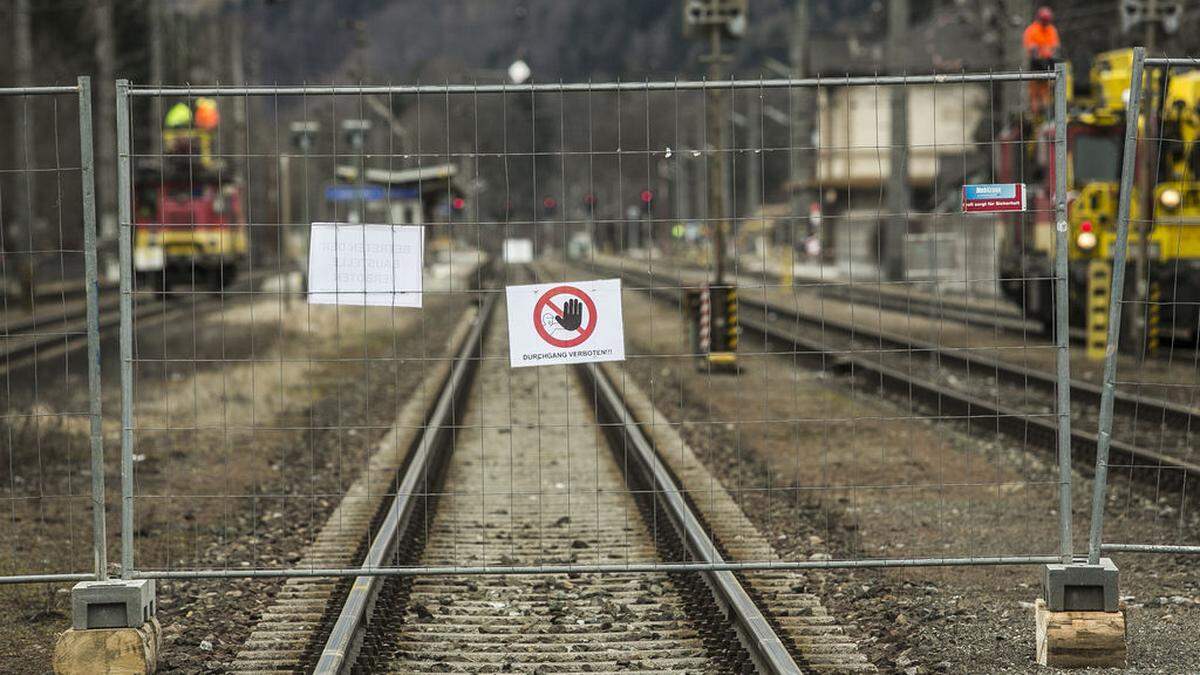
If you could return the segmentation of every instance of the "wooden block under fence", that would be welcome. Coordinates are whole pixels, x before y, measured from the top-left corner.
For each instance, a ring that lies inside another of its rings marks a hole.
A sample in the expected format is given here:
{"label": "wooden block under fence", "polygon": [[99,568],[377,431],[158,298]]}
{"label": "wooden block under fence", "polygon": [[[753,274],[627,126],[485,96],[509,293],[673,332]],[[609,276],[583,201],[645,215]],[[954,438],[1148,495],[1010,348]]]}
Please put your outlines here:
{"label": "wooden block under fence", "polygon": [[156,619],[152,617],[150,621],[137,628],[87,629],[69,629],[58,637],[53,658],[53,671],[58,675],[108,674],[137,675],[150,674],[156,672],[161,630]]}
{"label": "wooden block under fence", "polygon": [[1127,659],[1126,642],[1126,626],[1124,609],[1114,612],[1090,611],[1070,611],[1054,612],[1047,609],[1044,599],[1037,599],[1035,608],[1037,660],[1040,665],[1064,668],[1103,667],[1125,668]]}

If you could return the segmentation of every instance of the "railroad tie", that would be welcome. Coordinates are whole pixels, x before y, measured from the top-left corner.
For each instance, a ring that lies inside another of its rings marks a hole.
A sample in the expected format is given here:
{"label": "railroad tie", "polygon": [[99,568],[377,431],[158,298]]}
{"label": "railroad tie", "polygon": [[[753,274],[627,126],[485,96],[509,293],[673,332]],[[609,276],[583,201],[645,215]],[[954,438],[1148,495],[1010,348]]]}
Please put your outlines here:
{"label": "railroad tie", "polygon": [[[370,458],[367,469],[350,487],[296,565],[300,570],[356,566],[369,528],[391,487],[392,480],[406,458],[407,452],[420,432],[427,407],[432,406],[432,395],[447,377],[451,361],[440,359],[417,390],[431,395],[410,397]],[[292,577],[286,581],[237,654],[227,672],[248,675],[255,673],[306,672],[313,640],[321,633],[327,613],[340,602],[337,578]],[[449,344],[460,344],[473,318],[467,315],[459,324]]]}
{"label": "railroad tie", "polygon": [[[621,382],[626,402],[646,434],[650,437],[663,461],[671,470],[685,493],[689,494],[713,536],[724,549],[730,562],[781,562],[780,558],[769,541],[746,516],[733,497],[686,443],[666,416],[660,412],[630,376],[622,374],[620,365],[604,364],[614,381]],[[780,570],[740,573],[744,580],[761,601],[760,608],[767,617],[777,622],[781,638],[791,641],[801,653],[793,655],[814,671],[855,672],[873,672],[877,670],[860,650],[856,642],[823,606],[817,595],[794,591],[802,572]]]}

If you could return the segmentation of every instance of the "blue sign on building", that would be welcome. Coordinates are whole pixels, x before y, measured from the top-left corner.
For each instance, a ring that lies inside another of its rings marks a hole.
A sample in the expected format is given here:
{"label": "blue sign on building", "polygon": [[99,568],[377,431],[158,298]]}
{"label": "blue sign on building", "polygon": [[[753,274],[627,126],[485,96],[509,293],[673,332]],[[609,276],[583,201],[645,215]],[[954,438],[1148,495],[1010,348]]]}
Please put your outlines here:
{"label": "blue sign on building", "polygon": [[332,202],[345,202],[366,201],[371,202],[388,200],[415,199],[419,197],[419,191],[414,188],[407,188],[393,187],[389,189],[379,185],[367,185],[363,186],[339,184],[325,186],[325,200]]}

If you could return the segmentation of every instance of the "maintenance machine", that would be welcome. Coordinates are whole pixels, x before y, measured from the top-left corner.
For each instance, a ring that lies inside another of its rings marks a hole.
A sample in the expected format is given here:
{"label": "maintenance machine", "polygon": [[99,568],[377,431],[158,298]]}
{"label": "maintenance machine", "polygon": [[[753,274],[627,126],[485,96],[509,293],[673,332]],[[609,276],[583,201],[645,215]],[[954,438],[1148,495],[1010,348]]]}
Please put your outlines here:
{"label": "maintenance machine", "polygon": [[162,131],[162,156],[145,158],[135,167],[133,264],[137,286],[167,293],[177,286],[205,288],[215,291],[228,287],[247,260],[248,241],[241,182],[212,151],[215,117],[201,115],[202,106],[215,104],[197,101],[196,125],[168,117],[168,125]]}
{"label": "maintenance machine", "polygon": [[[1150,181],[1143,175],[1136,176],[1132,200],[1128,258],[1131,268],[1140,248],[1139,220],[1149,207],[1142,197],[1146,185],[1152,186],[1154,219],[1146,225],[1151,304],[1147,312],[1127,311],[1122,314],[1131,328],[1145,317],[1149,322],[1148,339],[1153,349],[1159,325],[1173,325],[1177,331],[1196,332],[1200,285],[1200,164],[1196,143],[1200,130],[1200,70],[1172,76],[1162,99],[1164,73],[1147,72],[1146,110],[1161,103],[1161,118],[1148,135],[1141,120],[1142,136],[1157,136],[1144,151],[1161,148],[1162,155]],[[1087,327],[1089,353],[1103,355],[1107,330],[1107,313],[1115,241],[1126,112],[1133,57],[1130,48],[1097,54],[1089,73],[1090,96],[1072,101],[1067,123],[1068,246],[1070,324]],[[1002,291],[1050,333],[1053,327],[1052,287],[1055,232],[1054,223],[1054,128],[1051,120],[1021,118],[1003,132],[997,159],[999,181],[1027,183],[1032,213],[1012,215],[1001,262]],[[1130,271],[1125,298],[1132,298],[1137,276]],[[1127,338],[1140,334],[1133,330],[1122,330]]]}

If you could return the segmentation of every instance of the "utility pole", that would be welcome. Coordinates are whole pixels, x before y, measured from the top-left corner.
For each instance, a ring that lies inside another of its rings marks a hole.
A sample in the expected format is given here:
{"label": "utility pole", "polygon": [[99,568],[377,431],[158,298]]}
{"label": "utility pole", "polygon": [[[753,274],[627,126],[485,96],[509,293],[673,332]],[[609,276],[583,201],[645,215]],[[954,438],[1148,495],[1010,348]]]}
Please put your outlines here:
{"label": "utility pole", "polygon": [[675,220],[680,221],[686,221],[690,219],[691,207],[689,192],[689,181],[688,166],[689,152],[687,148],[688,144],[686,140],[680,138],[679,147],[676,152],[673,164],[672,194],[675,205]]}
{"label": "utility pole", "polygon": [[[806,87],[791,87],[789,93],[789,103],[791,119],[789,162],[791,204],[790,209],[793,224],[802,218],[806,219],[805,235],[820,236],[819,232],[809,232],[807,222],[810,204],[814,201],[814,166],[817,155],[813,142],[814,120],[817,114],[814,90]],[[789,54],[791,77],[799,79],[806,76],[809,66],[810,0],[797,0],[793,16],[790,39]],[[795,233],[793,228],[785,242],[789,247],[794,246]]]}
{"label": "utility pole", "polygon": [[[1135,342],[1139,355],[1154,347],[1150,342],[1149,302],[1153,288],[1149,239],[1152,235],[1153,221],[1156,203],[1154,193],[1157,182],[1158,144],[1142,142],[1144,146],[1139,153],[1139,185],[1143,216],[1137,222],[1138,245],[1135,257],[1135,280],[1133,291],[1136,301],[1143,303],[1144,311],[1131,313],[1132,330],[1125,331]],[[1178,31],[1184,10],[1184,3],[1179,0],[1125,0],[1120,6],[1123,30],[1128,34],[1140,23],[1144,32],[1143,39],[1147,56],[1154,56],[1162,33],[1170,35]],[[1149,73],[1149,79],[1155,86],[1147,87],[1148,95],[1143,128],[1151,135],[1157,131],[1164,101],[1168,74],[1164,69]]]}
{"label": "utility pole", "polygon": [[[726,240],[729,233],[727,192],[730,187],[727,181],[729,157],[726,148],[723,119],[726,92],[715,84],[723,80],[723,65],[727,58],[722,52],[722,37],[741,38],[746,33],[748,0],[685,0],[683,14],[685,35],[706,38],[709,42],[710,53],[702,58],[708,63],[708,81],[711,88],[706,89],[705,132],[708,156],[708,201],[707,216],[711,226],[714,254],[714,283],[684,295],[694,318],[691,333],[694,352],[706,367],[738,372],[736,357],[738,337],[736,280],[727,284],[724,273]],[[735,114],[731,104],[729,114],[731,120]]]}
{"label": "utility pole", "polygon": [[[707,214],[712,231],[714,251],[714,284],[718,286],[724,284],[725,251],[726,245],[725,240],[728,226],[726,210],[727,170],[728,159],[723,141],[724,127],[721,114],[724,102],[724,92],[715,87],[706,90],[707,103],[706,138],[710,151],[708,167],[708,205]],[[708,63],[708,82],[716,82],[722,79],[722,63],[726,59],[721,50],[721,26],[714,24],[709,26],[710,53],[705,57]]]}
{"label": "utility pole", "polygon": [[761,182],[760,173],[762,157],[761,151],[762,99],[760,90],[752,90],[747,115],[747,132],[746,139],[749,161],[746,168],[746,187],[745,210],[747,216],[753,216],[760,205],[761,199]]}
{"label": "utility pole", "polygon": [[[14,47],[13,62],[16,86],[27,86],[32,84],[33,62],[31,17],[29,0],[15,0],[13,7]],[[13,156],[22,158],[21,162],[27,170],[33,167],[33,158],[28,156],[34,143],[28,136],[30,129],[30,121],[24,114],[16,113],[13,119]],[[16,226],[6,233],[6,249],[19,250],[25,246],[31,251],[36,248],[33,244],[32,204],[28,204],[22,233],[19,218],[10,218],[9,222]],[[31,309],[33,305],[33,284],[35,273],[33,267],[33,253],[26,256],[16,256],[14,267],[21,284],[21,303]]]}
{"label": "utility pole", "polygon": [[[115,53],[112,0],[94,0],[90,4],[94,34],[94,56],[96,64],[95,93],[95,120],[94,124],[97,204],[99,208],[100,248],[107,253],[113,253],[117,242],[116,185],[116,123],[114,82],[115,78]],[[105,255],[104,272],[111,279],[119,273],[119,266],[114,255]]]}
{"label": "utility pole", "polygon": [[[236,0],[233,4],[233,10],[229,15],[229,34],[230,74],[234,84],[240,86],[247,84],[245,72],[244,41],[244,24],[246,20],[243,0]],[[235,130],[239,137],[239,143],[244,143],[246,138],[247,111],[246,106],[257,97],[242,97],[242,105],[234,105],[234,112]]]}
{"label": "utility pole", "polygon": [[164,60],[162,30],[163,26],[162,9],[162,0],[147,0],[149,4],[150,42],[150,58],[151,62],[150,75],[151,84],[161,85],[164,80]]}
{"label": "utility pole", "polygon": [[[891,90],[890,158],[887,188],[887,206],[889,214],[885,222],[880,222],[882,254],[881,258],[882,276],[889,280],[899,280],[904,278],[904,260],[903,249],[908,223],[908,212],[910,205],[910,194],[908,162],[908,91],[905,85],[894,85]],[[909,0],[891,0],[888,4],[888,61],[896,68],[903,69],[907,53],[906,45],[909,19]]]}
{"label": "utility pole", "polygon": [[[1135,353],[1139,356],[1146,354],[1149,336],[1148,307],[1150,288],[1149,269],[1150,265],[1149,252],[1150,224],[1153,218],[1155,204],[1154,191],[1156,176],[1151,175],[1158,165],[1157,159],[1150,156],[1156,151],[1153,143],[1145,143],[1144,151],[1139,153],[1142,165],[1140,173],[1141,177],[1142,216],[1138,221],[1138,252],[1135,258],[1135,297],[1142,309],[1135,314],[1134,320],[1137,349]],[[1144,23],[1144,44],[1147,56],[1154,57],[1156,48],[1158,21],[1157,0],[1144,0],[1147,19]],[[1150,137],[1157,133],[1157,114],[1159,102],[1165,92],[1160,92],[1156,97],[1154,87],[1148,87],[1150,93],[1145,118],[1145,136]],[[1151,70],[1148,80],[1153,81],[1158,75]]]}
{"label": "utility pole", "polygon": [[[1023,31],[1033,14],[1032,4],[1031,0],[1010,0],[1007,4],[1009,12],[1001,18],[1005,28],[1004,41],[1002,46],[1005,67],[1014,71],[1023,70],[1028,66],[1023,46]],[[1002,125],[1020,116],[1023,110],[1021,98],[1021,89],[1025,83],[1006,83],[1000,90],[1003,97],[1000,108],[1004,113],[1004,118],[998,122]]]}

